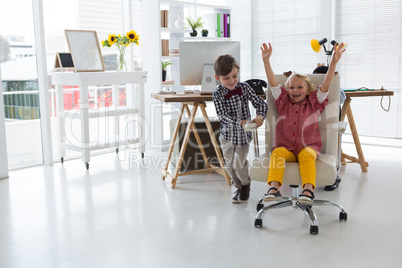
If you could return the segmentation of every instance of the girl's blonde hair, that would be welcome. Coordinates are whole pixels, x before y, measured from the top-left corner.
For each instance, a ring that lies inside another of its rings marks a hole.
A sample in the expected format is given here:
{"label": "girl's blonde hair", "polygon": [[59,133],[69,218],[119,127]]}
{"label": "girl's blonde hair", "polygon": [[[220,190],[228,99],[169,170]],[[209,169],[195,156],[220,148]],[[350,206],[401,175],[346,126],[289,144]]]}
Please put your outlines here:
{"label": "girl's blonde hair", "polygon": [[290,81],[293,77],[297,77],[303,79],[307,84],[307,92],[308,94],[316,90],[317,90],[316,86],[313,84],[307,75],[305,75],[297,73],[292,73],[288,78],[285,83],[285,89],[288,90]]}

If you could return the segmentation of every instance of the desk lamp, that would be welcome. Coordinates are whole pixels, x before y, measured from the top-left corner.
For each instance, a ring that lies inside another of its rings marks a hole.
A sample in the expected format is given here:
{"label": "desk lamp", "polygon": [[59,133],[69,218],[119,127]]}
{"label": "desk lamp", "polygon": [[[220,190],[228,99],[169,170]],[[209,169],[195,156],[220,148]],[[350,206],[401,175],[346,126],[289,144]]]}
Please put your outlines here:
{"label": "desk lamp", "polygon": [[324,47],[325,52],[327,56],[327,66],[329,66],[329,62],[330,58],[332,55],[334,48],[335,44],[337,44],[338,43],[334,40],[331,41],[331,45],[333,46],[331,50],[327,50],[325,44],[328,41],[326,40],[328,39],[324,38],[319,41],[315,39],[312,39],[311,42],[311,46],[314,51],[318,53],[321,51],[321,46]]}

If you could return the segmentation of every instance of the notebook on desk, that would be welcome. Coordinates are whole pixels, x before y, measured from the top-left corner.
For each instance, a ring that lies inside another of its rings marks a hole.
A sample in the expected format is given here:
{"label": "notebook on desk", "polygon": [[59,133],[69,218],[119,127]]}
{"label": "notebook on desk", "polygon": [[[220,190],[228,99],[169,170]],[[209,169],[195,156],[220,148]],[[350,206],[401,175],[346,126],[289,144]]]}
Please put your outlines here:
{"label": "notebook on desk", "polygon": [[341,89],[345,92],[354,91],[373,91],[377,89],[360,88],[356,89]]}

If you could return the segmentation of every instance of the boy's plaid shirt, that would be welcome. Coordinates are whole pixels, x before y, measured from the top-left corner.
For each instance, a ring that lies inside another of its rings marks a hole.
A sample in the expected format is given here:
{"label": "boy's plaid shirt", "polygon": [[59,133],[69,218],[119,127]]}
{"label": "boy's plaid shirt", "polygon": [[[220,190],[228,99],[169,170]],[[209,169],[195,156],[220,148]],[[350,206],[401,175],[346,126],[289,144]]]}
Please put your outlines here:
{"label": "boy's plaid shirt", "polygon": [[265,101],[260,97],[256,95],[254,91],[247,83],[239,82],[236,88],[241,87],[242,91],[241,95],[236,94],[225,100],[225,95],[231,91],[221,85],[213,92],[213,100],[220,123],[220,133],[223,139],[234,145],[244,145],[249,143],[252,138],[252,132],[244,130],[241,126],[241,120],[251,120],[251,116],[249,106],[249,100],[256,110],[256,114],[261,116],[265,119],[267,111],[267,106]]}

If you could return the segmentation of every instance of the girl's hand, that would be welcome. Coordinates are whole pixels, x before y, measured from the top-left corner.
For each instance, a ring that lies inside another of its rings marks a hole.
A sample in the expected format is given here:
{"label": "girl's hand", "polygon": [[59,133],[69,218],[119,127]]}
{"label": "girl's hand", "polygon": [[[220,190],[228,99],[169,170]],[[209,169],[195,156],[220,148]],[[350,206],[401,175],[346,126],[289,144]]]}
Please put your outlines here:
{"label": "girl's hand", "polygon": [[264,42],[261,48],[260,46],[260,48],[262,52],[262,59],[263,61],[268,60],[269,60],[269,59],[272,54],[272,47],[270,43],[269,44],[269,48],[268,45],[265,43]]}
{"label": "girl's hand", "polygon": [[342,55],[345,51],[345,44],[343,42],[339,45],[336,43],[335,42],[333,55],[332,58],[332,62],[333,60],[336,64],[339,61]]}

